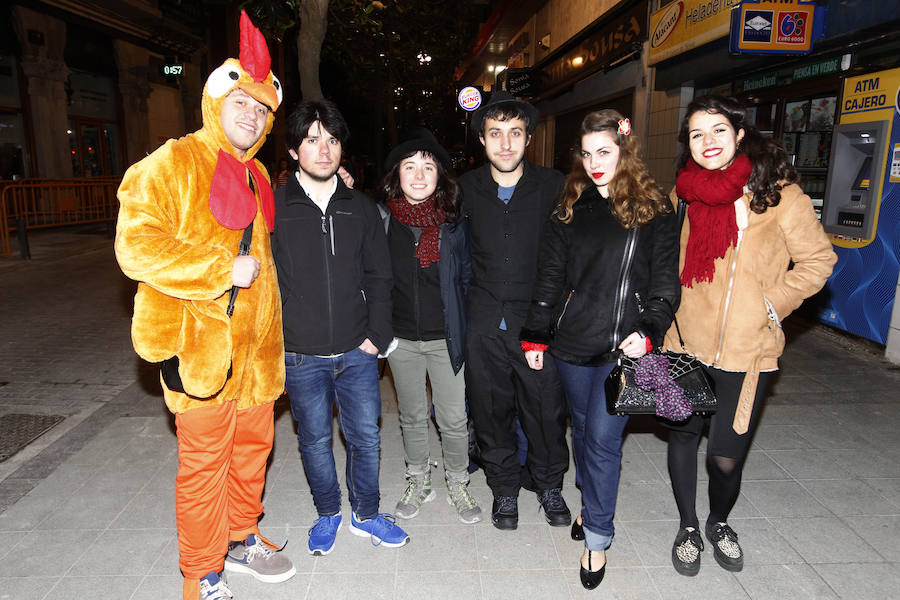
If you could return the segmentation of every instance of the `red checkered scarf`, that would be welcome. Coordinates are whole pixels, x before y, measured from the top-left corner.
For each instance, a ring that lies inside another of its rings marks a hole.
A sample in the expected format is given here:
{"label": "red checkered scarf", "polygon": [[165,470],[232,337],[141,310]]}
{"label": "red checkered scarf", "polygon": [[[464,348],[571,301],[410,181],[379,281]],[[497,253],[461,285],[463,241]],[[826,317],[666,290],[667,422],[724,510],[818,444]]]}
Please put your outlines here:
{"label": "red checkered scarf", "polygon": [[414,205],[405,199],[389,199],[387,205],[396,219],[401,223],[408,226],[421,227],[422,233],[415,254],[423,268],[427,267],[440,260],[439,239],[439,233],[440,225],[444,223],[446,218],[444,211],[439,208],[436,211],[434,196]]}

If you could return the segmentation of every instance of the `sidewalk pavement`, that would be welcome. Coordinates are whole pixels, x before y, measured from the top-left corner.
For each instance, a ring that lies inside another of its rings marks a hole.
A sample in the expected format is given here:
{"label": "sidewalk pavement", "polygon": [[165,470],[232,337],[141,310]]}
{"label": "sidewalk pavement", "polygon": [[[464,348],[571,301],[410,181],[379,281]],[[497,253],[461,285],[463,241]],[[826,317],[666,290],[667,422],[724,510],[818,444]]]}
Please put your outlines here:
{"label": "sidewalk pavement", "polygon": [[[632,419],[625,442],[614,543],[608,554],[607,578],[595,592],[582,589],[577,575],[582,546],[569,538],[568,528],[550,528],[542,519],[533,493],[520,494],[520,526],[513,532],[495,530],[488,521],[466,526],[457,521],[442,488],[416,519],[403,522],[413,541],[402,549],[378,548],[342,529],[333,554],[315,559],[306,553],[306,533],[316,516],[299,459],[290,411],[284,398],[276,406],[276,440],[268,475],[262,531],[266,536],[291,538],[285,552],[297,565],[297,576],[284,584],[264,585],[245,575],[231,575],[229,582],[238,599],[370,599],[617,598],[658,599],[815,598],[879,599],[900,597],[900,369],[884,361],[873,349],[825,328],[788,320],[788,349],[747,462],[741,495],[730,522],[741,537],[747,566],[736,575],[718,568],[707,545],[700,574],[692,579],[675,574],[668,555],[679,523],[667,476],[664,433],[651,418]],[[178,571],[173,487],[177,461],[173,419],[164,407],[155,370],[135,357],[128,337],[134,286],[117,269],[109,240],[99,235],[63,231],[31,236],[34,260],[0,259],[0,413],[58,414],[67,418],[0,466],[0,600],[180,598],[181,578]],[[382,510],[391,511],[404,487],[402,448],[393,386],[388,375],[382,382]],[[481,471],[473,474],[472,491],[487,512],[492,498]],[[580,503],[570,467],[563,493],[572,508]],[[707,500],[703,487],[698,494],[698,514],[705,520]],[[336,436],[335,449],[341,474],[345,446]],[[433,457],[441,455],[433,434]]]}

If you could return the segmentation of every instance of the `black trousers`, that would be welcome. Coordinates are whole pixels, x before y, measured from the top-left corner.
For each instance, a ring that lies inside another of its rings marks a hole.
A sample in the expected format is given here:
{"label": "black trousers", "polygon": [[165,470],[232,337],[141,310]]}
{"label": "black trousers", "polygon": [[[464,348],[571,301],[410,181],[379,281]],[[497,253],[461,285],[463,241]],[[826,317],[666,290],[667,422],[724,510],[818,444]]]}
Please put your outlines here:
{"label": "black trousers", "polygon": [[[472,418],[488,484],[495,496],[517,496],[524,477],[529,480],[536,490],[562,487],[563,476],[568,466],[568,449],[565,437],[567,410],[555,364],[549,353],[545,353],[543,370],[536,372],[527,366],[517,333],[498,331],[496,335],[480,335],[470,331],[468,335],[465,377],[470,414]],[[528,441],[525,475],[521,471],[517,448],[516,416]]]}

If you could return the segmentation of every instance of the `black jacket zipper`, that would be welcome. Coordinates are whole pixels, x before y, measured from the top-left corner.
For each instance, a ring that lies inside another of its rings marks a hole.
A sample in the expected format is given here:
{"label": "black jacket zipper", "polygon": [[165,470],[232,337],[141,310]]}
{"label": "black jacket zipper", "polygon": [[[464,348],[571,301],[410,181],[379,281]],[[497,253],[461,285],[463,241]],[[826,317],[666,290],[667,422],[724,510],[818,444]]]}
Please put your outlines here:
{"label": "black jacket zipper", "polygon": [[[330,265],[329,250],[329,229],[326,224],[326,215],[323,213],[321,220],[324,265],[326,277],[326,285],[328,314],[329,342],[330,346],[334,344],[333,302],[332,278]],[[333,228],[333,220],[331,224]]]}

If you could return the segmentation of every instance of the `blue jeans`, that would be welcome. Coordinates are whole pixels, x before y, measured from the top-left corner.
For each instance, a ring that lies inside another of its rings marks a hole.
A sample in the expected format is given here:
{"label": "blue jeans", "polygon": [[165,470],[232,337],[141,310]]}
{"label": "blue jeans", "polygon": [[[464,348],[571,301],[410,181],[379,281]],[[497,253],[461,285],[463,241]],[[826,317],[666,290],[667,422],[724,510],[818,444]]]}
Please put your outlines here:
{"label": "blue jeans", "polygon": [[340,356],[328,358],[285,352],[286,387],[297,428],[302,462],[319,516],[330,516],[340,513],[341,498],[332,446],[332,403],[337,404],[339,428],[347,441],[346,480],[351,508],[361,520],[378,515],[379,494],[380,433],[378,423],[381,407],[378,379],[377,357],[354,348]]}
{"label": "blue jeans", "polygon": [[621,464],[623,432],[629,417],[610,415],[607,411],[604,384],[615,363],[598,366],[577,366],[557,359],[556,363],[562,385],[571,409],[573,433],[573,450],[576,466],[576,485],[581,489],[583,506],[582,513],[586,547],[592,550],[603,550],[609,547],[614,533],[613,517],[615,512]]}

